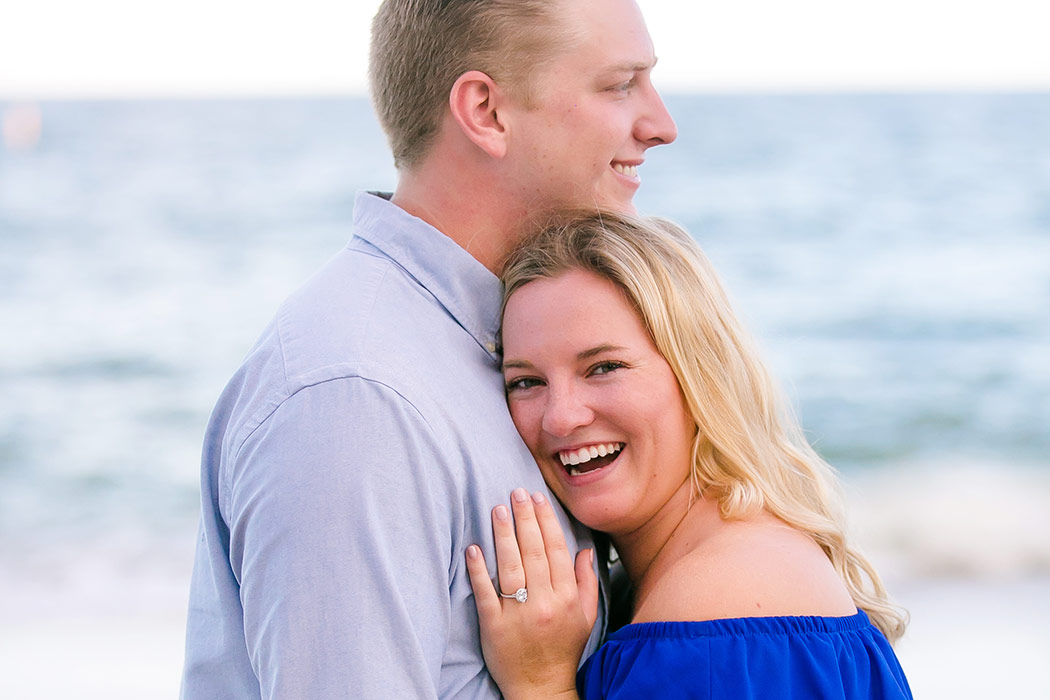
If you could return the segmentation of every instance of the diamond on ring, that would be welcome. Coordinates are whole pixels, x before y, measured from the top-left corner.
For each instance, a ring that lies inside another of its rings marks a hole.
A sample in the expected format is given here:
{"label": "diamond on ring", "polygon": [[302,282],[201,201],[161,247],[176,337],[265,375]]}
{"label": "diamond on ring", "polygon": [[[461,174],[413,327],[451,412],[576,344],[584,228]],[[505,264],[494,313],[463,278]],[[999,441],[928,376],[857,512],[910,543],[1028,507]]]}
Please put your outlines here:
{"label": "diamond on ring", "polygon": [[505,594],[500,591],[500,596],[503,598],[511,598],[515,599],[518,603],[525,603],[528,597],[527,590],[524,586],[516,590],[514,594]]}

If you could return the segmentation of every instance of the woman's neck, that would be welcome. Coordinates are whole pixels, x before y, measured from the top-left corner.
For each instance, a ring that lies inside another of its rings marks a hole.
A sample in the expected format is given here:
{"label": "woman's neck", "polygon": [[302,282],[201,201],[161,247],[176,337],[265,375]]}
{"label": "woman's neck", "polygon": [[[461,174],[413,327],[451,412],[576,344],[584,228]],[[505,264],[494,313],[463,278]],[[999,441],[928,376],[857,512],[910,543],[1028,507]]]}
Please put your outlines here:
{"label": "woman's neck", "polygon": [[623,564],[633,590],[635,610],[653,586],[668,569],[718,528],[722,521],[716,501],[700,497],[690,498],[692,491],[691,483],[687,481],[657,513],[639,528],[629,533],[611,535],[611,540]]}

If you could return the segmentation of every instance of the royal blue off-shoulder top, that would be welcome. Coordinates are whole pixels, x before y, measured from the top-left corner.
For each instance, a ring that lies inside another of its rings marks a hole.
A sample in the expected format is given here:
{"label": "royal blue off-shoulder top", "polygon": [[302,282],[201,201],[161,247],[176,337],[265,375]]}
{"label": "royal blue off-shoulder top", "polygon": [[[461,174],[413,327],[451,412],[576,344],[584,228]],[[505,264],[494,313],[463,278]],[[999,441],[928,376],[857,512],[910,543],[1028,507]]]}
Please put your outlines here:
{"label": "royal blue off-shoulder top", "polygon": [[630,624],[616,631],[582,666],[576,679],[582,700],[656,698],[663,700],[707,699],[728,700],[867,700],[912,699],[911,691],[902,669],[888,641],[862,611],[847,617],[767,617],[696,621],[653,622]]}

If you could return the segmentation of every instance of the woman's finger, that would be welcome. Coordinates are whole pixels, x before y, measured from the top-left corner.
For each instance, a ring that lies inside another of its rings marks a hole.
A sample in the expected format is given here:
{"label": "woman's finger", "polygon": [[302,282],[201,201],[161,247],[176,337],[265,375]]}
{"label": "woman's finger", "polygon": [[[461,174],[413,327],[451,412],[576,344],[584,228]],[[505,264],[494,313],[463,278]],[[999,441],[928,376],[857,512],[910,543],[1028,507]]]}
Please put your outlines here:
{"label": "woman's finger", "polygon": [[518,589],[526,586],[526,574],[522,564],[522,560],[515,532],[515,526],[508,508],[504,505],[499,505],[492,510],[492,519],[494,542],[497,559],[497,575],[500,594],[513,595]]}
{"label": "woman's finger", "polygon": [[566,544],[564,533],[550,502],[542,493],[536,492],[532,496],[536,518],[546,552],[550,573],[550,580],[555,590],[570,586],[575,587],[576,577],[573,568],[573,561]]}
{"label": "woman's finger", "polygon": [[526,579],[530,592],[538,592],[542,590],[550,590],[551,586],[550,570],[544,540],[540,530],[532,500],[525,489],[519,488],[512,492],[511,497],[517,540]]}
{"label": "woman's finger", "polygon": [[579,593],[580,604],[586,620],[589,626],[593,626],[597,616],[598,594],[598,582],[594,567],[594,548],[589,548],[577,553],[575,564],[575,578]]}
{"label": "woman's finger", "polygon": [[466,562],[470,583],[473,590],[480,619],[483,625],[498,616],[501,609],[500,602],[489,576],[483,553],[478,545],[470,545],[466,551]]}

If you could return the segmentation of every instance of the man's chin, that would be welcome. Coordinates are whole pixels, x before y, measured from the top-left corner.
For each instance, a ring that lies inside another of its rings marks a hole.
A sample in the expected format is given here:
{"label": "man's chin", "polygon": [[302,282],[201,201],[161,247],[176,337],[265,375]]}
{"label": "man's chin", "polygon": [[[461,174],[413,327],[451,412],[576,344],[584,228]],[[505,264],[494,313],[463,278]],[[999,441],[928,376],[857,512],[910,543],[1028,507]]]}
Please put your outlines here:
{"label": "man's chin", "polygon": [[601,198],[603,199],[595,199],[599,207],[604,210],[627,215],[637,215],[637,209],[632,198]]}

